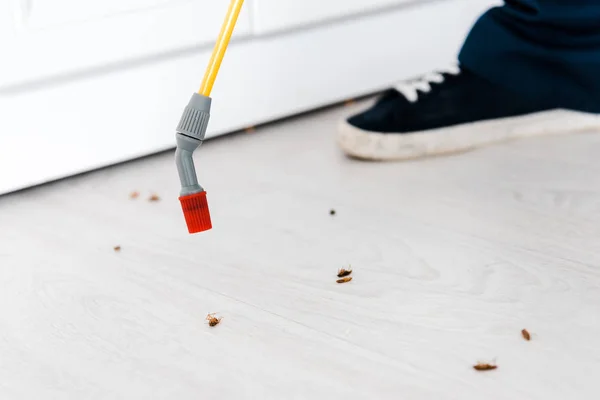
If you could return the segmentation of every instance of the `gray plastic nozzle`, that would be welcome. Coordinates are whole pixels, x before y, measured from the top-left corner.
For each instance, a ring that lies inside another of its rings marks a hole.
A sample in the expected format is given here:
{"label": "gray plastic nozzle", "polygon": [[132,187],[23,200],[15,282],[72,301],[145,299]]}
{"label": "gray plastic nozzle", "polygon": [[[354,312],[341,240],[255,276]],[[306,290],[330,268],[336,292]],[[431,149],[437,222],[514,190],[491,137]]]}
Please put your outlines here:
{"label": "gray plastic nozzle", "polygon": [[194,93],[184,111],[176,130],[176,137],[177,147],[175,155],[177,167],[181,184],[181,190],[180,195],[184,196],[200,192],[204,190],[198,183],[194,164],[192,154],[203,142],[210,116],[211,98],[197,93]]}

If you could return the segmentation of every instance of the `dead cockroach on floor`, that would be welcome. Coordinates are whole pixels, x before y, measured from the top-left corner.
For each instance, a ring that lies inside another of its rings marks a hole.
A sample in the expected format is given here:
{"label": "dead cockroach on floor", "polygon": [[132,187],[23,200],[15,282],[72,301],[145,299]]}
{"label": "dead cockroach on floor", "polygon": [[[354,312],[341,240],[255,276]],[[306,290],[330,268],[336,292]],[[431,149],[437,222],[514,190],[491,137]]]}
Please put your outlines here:
{"label": "dead cockroach on floor", "polygon": [[342,268],[338,270],[337,276],[341,278],[344,277],[348,276],[348,275],[352,274],[352,270],[350,266],[349,269]]}
{"label": "dead cockroach on floor", "polygon": [[211,313],[207,315],[206,319],[208,322],[209,326],[213,327],[219,324],[222,318],[223,317],[215,317],[216,313]]}
{"label": "dead cockroach on floor", "polygon": [[134,191],[132,192],[131,192],[129,196],[131,200],[132,199],[137,199],[139,197],[140,193],[138,191]]}
{"label": "dead cockroach on floor", "polygon": [[487,371],[497,369],[497,365],[494,363],[481,363],[481,362],[473,366],[474,369],[478,371]]}
{"label": "dead cockroach on floor", "polygon": [[347,276],[346,277],[336,280],[337,283],[344,283],[349,282],[353,279],[351,278],[353,277]]}
{"label": "dead cockroach on floor", "polygon": [[154,194],[150,196],[149,201],[151,202],[155,202],[160,201],[160,197],[158,195]]}
{"label": "dead cockroach on floor", "polygon": [[119,252],[121,250],[121,246],[117,245],[118,246],[114,246],[114,248],[113,248],[115,252]]}
{"label": "dead cockroach on floor", "polygon": [[521,332],[522,336],[525,340],[529,341],[531,340],[531,336],[529,332],[525,329],[524,328]]}

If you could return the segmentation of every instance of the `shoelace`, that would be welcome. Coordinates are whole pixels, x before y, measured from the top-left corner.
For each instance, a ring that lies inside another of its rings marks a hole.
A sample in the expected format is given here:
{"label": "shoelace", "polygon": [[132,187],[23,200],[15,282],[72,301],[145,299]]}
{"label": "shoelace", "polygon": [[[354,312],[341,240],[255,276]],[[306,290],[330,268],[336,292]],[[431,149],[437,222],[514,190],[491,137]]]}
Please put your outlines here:
{"label": "shoelace", "polygon": [[396,84],[394,88],[404,96],[409,102],[413,103],[417,101],[419,96],[419,92],[426,93],[430,92],[432,88],[430,83],[443,83],[445,79],[444,73],[452,75],[459,75],[461,71],[458,65],[451,65],[451,66],[429,73],[413,80],[403,81]]}

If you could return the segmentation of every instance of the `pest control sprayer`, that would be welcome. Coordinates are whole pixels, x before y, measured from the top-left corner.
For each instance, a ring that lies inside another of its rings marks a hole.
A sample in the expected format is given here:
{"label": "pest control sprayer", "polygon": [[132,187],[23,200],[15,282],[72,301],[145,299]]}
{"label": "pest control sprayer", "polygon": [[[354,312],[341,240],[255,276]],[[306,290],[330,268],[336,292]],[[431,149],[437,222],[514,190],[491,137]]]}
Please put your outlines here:
{"label": "pest control sprayer", "polygon": [[210,116],[211,100],[210,95],[242,6],[244,0],[232,0],[208,65],[199,91],[194,93],[184,111],[176,130],[176,140],[177,146],[175,155],[178,172],[181,184],[180,200],[189,233],[193,234],[211,229],[212,225],[205,191],[198,183],[192,154],[203,142]]}

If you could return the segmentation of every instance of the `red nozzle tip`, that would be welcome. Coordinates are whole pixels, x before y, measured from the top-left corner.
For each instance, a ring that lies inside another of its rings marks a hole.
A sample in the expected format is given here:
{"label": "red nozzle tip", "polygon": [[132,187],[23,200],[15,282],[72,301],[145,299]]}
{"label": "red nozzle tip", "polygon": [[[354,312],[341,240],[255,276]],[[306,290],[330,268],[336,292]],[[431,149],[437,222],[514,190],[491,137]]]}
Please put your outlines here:
{"label": "red nozzle tip", "polygon": [[202,192],[179,197],[189,233],[192,234],[212,229],[212,225],[205,191]]}

